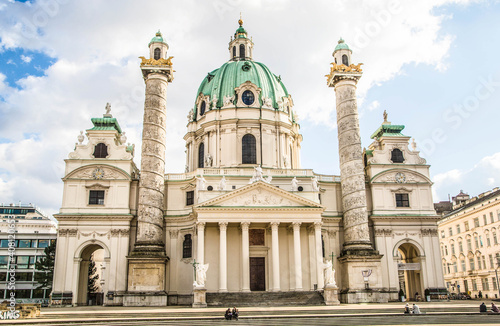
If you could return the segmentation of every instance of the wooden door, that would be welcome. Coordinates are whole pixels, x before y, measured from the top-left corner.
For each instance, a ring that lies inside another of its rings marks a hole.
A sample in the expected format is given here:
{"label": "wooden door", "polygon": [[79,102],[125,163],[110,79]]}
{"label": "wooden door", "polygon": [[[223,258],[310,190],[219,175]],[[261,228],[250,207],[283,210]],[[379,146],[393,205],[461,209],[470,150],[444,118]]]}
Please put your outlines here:
{"label": "wooden door", "polygon": [[250,257],[250,291],[266,291],[265,278],[265,257]]}

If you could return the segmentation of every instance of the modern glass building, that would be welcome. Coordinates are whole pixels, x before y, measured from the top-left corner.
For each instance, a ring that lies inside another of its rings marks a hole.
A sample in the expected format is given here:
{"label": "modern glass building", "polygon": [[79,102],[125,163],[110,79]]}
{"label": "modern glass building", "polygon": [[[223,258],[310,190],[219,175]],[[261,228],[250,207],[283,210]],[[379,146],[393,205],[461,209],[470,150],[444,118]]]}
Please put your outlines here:
{"label": "modern glass building", "polygon": [[54,218],[45,216],[35,205],[13,204],[5,205],[0,203],[0,301],[11,298],[11,292],[15,293],[16,302],[25,302],[48,303],[51,289],[36,289],[40,286],[35,280],[35,274],[37,271],[34,264],[45,256],[44,251],[57,237],[57,222]]}

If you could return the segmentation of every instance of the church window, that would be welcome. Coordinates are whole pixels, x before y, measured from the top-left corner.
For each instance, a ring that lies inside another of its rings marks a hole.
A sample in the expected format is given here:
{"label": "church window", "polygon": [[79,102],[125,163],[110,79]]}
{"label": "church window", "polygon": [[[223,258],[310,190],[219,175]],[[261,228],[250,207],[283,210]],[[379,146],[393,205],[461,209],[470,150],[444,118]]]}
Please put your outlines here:
{"label": "church window", "polygon": [[255,164],[257,163],[256,154],[256,140],[254,136],[250,134],[246,134],[242,139],[242,163],[245,164]]}
{"label": "church window", "polygon": [[194,204],[194,191],[190,191],[186,192],[186,206],[189,206]]}
{"label": "church window", "polygon": [[237,47],[233,46],[232,51],[233,58],[237,57],[236,56],[236,48]]}
{"label": "church window", "polygon": [[104,199],[105,191],[103,190],[90,190],[89,197],[89,205],[104,205]]}
{"label": "church window", "polygon": [[160,48],[155,48],[154,53],[154,59],[156,60],[160,59],[161,53],[161,52]]}
{"label": "church window", "polygon": [[202,101],[200,107],[200,116],[203,116],[206,110],[206,102],[204,101]]}
{"label": "church window", "polygon": [[321,235],[322,249],[322,256],[324,259],[325,255],[325,250],[324,239],[323,235]]}
{"label": "church window", "polygon": [[409,195],[407,194],[396,194],[396,207],[410,207],[409,202]]}
{"label": "church window", "polygon": [[240,44],[240,59],[245,59],[245,46],[244,44]]}
{"label": "church window", "polygon": [[343,54],[345,55],[342,55],[342,64],[347,65],[345,66],[349,66],[348,58],[347,55]]}
{"label": "church window", "polygon": [[192,241],[191,234],[187,234],[184,236],[183,247],[183,258],[191,258],[192,256]]}
{"label": "church window", "polygon": [[204,166],[204,143],[202,143],[199,145],[198,154],[198,168],[203,168]]}
{"label": "church window", "polygon": [[391,155],[391,159],[393,163],[403,163],[404,161],[404,159],[403,154],[401,150],[397,148],[396,148],[392,150]]}
{"label": "church window", "polygon": [[245,90],[242,95],[242,99],[243,103],[247,105],[251,105],[254,103],[255,99],[253,92],[249,90]]}
{"label": "church window", "polygon": [[95,147],[94,152],[93,154],[95,158],[106,158],[108,155],[107,146],[103,143],[98,143]]}

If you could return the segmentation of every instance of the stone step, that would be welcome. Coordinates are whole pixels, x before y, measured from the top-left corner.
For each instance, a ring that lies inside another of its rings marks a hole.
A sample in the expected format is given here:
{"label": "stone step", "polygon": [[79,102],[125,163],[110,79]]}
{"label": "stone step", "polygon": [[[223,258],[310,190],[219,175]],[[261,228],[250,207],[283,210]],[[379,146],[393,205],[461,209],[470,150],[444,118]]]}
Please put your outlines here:
{"label": "stone step", "polygon": [[206,295],[207,306],[216,306],[231,307],[235,306],[239,307],[250,306],[304,306],[302,305],[313,306],[324,305],[324,299],[321,293],[316,291],[307,291],[273,292],[256,292],[238,292],[216,293],[207,292]]}

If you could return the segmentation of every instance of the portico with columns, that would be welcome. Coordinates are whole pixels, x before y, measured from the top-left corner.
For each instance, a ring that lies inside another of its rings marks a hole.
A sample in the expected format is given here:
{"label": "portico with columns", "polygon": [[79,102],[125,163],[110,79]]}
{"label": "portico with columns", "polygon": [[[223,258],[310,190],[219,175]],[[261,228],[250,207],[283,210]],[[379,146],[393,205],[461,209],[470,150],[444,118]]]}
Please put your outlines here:
{"label": "portico with columns", "polygon": [[[197,242],[195,255],[197,263],[210,265],[206,285],[208,292],[292,291],[313,290],[316,284],[319,289],[323,286],[323,261],[321,231],[323,206],[263,182],[257,182],[196,206],[194,210],[196,215]],[[279,201],[283,206],[276,205]],[[309,259],[314,260],[311,265]]]}

